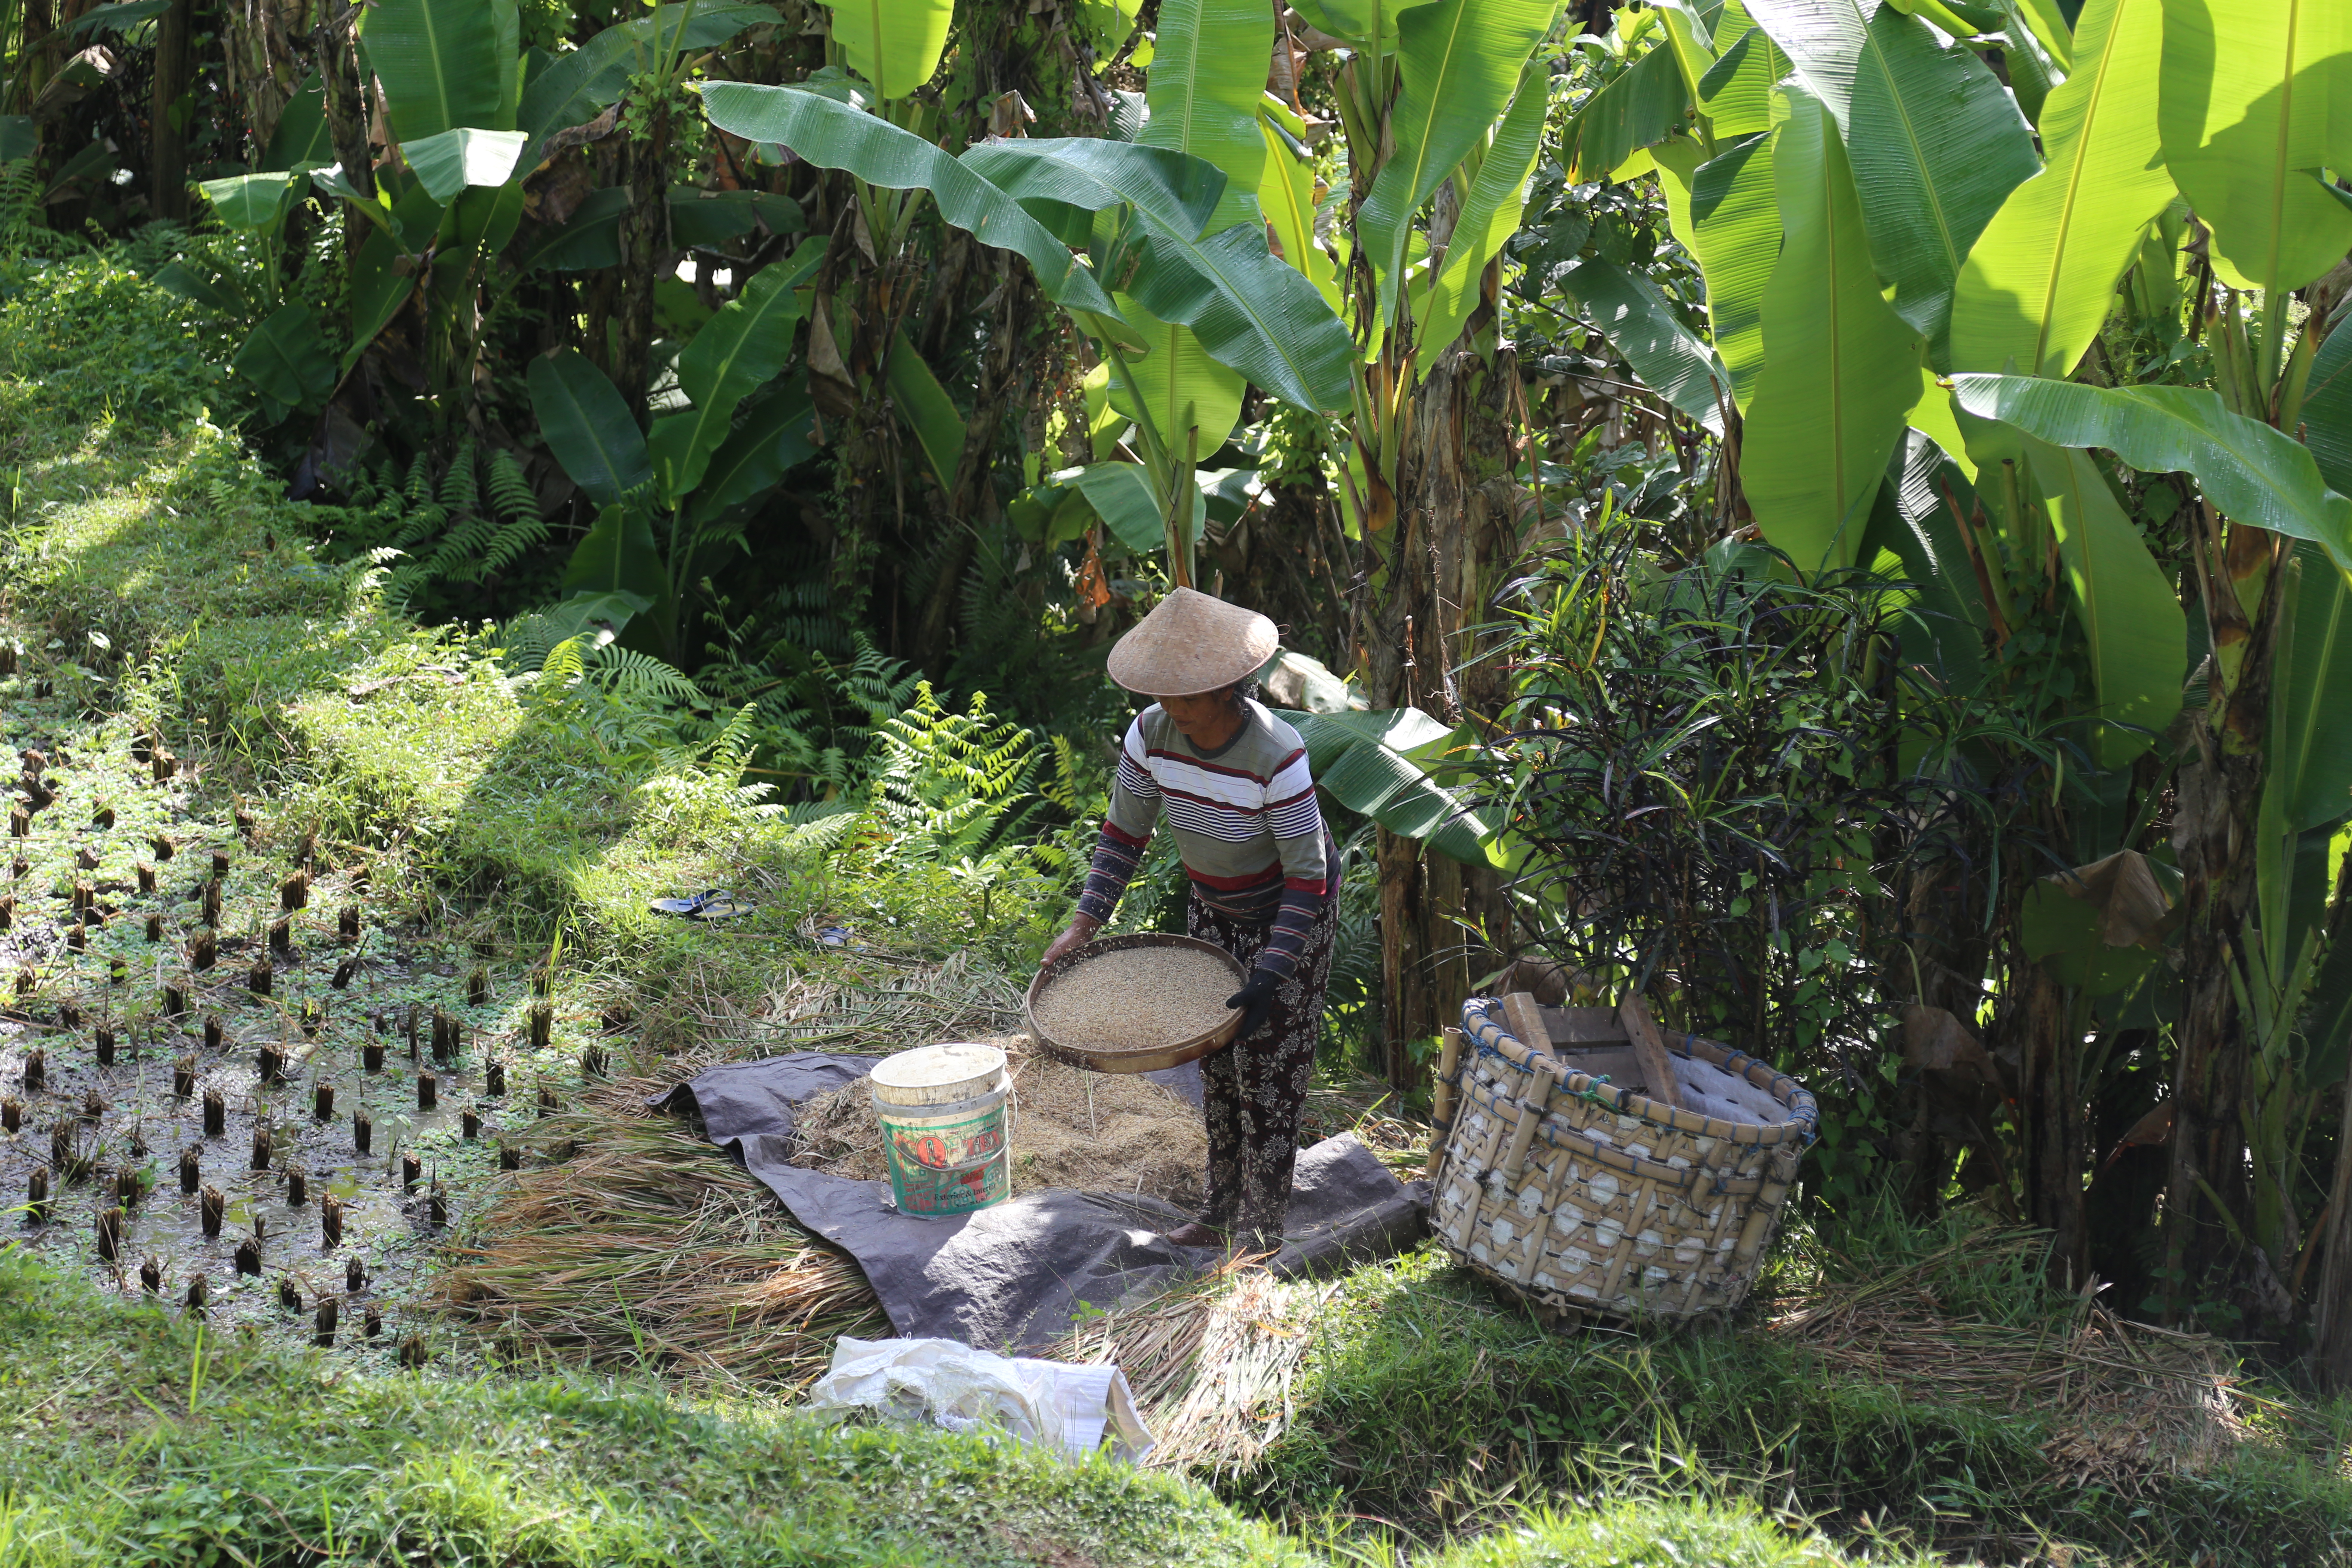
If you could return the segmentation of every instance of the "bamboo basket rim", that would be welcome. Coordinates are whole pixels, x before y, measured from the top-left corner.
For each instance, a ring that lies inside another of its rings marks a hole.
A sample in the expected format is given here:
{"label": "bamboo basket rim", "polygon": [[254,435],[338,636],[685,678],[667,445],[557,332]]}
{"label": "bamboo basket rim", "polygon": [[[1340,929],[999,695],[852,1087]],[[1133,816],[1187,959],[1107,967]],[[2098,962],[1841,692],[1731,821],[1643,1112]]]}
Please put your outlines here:
{"label": "bamboo basket rim", "polygon": [[[1779,1123],[1736,1122],[1663,1104],[1570,1066],[1548,1042],[1534,1047],[1519,1040],[1510,1030],[1499,998],[1474,996],[1463,1004],[1463,1031],[1480,1054],[1491,1055],[1519,1070],[1530,1070],[1538,1056],[1566,1070],[1554,1093],[1605,1107],[1658,1127],[1738,1144],[1775,1147],[1793,1141],[1807,1148],[1818,1136],[1818,1105],[1815,1098],[1796,1080],[1758,1058],[1689,1032],[1659,1030],[1660,1037],[1673,1054],[1706,1062],[1772,1095],[1790,1114]],[[1620,1159],[1634,1163],[1636,1157],[1619,1153]],[[1467,1069],[1466,1059],[1456,1071]]]}

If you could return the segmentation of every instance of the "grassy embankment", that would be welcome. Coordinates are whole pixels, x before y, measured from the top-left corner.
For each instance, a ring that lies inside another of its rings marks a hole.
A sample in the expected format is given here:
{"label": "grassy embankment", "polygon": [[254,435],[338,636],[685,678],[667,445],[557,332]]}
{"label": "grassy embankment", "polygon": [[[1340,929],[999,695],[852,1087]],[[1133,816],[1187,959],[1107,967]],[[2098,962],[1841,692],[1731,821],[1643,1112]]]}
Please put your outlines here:
{"label": "grassy embankment", "polygon": [[[17,1268],[0,1286],[9,1377],[0,1495],[0,1562],[290,1560],[309,1551],[360,1561],[401,1549],[434,1561],[922,1561],[932,1555],[1041,1562],[1251,1561],[1366,1546],[1350,1520],[1394,1519],[1426,1542],[1451,1529],[1509,1526],[1448,1556],[1457,1563],[1831,1561],[1831,1550],[1694,1468],[1662,1490],[1654,1454],[1729,1466],[1863,1537],[1864,1519],[2015,1561],[2042,1534],[2149,1559],[2294,1564],[2340,1560],[2352,1489],[2326,1472],[2351,1433],[2305,1408],[2198,1474],[2120,1489],[2071,1485],[2045,1453],[2058,1414],[1937,1399],[1894,1381],[1829,1373],[1816,1351],[1753,1334],[1642,1344],[1550,1333],[1427,1255],[1352,1276],[1326,1306],[1286,1437],[1222,1488],[1228,1501],[1294,1527],[1286,1541],[1187,1485],[1102,1466],[1067,1467],[927,1432],[833,1434],[751,1399],[690,1406],[643,1381],[352,1374],[324,1360],[234,1341],[197,1353],[196,1327]],[[1013,957],[1032,933],[981,916],[942,867],[898,866],[877,877],[811,850],[796,828],[747,811],[725,770],[657,745],[616,742],[593,706],[516,684],[478,643],[408,625],[373,601],[359,573],[320,568],[301,542],[314,523],[189,407],[176,305],[95,262],[77,264],[69,288],[32,279],[0,313],[0,464],[15,473],[6,605],[40,659],[82,659],[115,705],[145,710],[258,812],[264,843],[310,831],[368,853],[381,879],[520,967],[562,933],[558,993],[570,1027],[627,1006],[644,1053],[709,1044],[714,1019],[751,1029],[777,995],[830,962],[793,935],[806,914],[847,917],[919,959],[969,942]],[[1948,1311],[2026,1327],[2060,1311],[2032,1290],[1959,1266],[1932,1280]],[[754,893],[759,914],[717,930],[654,920],[646,897],[719,882]],[[1864,1272],[1934,1239],[1892,1236]]]}

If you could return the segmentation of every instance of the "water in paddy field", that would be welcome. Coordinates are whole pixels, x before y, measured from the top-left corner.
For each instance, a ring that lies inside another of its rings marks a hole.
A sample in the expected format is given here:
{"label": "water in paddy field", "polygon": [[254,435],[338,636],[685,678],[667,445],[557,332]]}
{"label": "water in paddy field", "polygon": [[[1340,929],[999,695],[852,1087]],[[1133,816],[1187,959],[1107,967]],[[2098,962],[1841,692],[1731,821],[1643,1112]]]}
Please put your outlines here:
{"label": "water in paddy field", "polygon": [[[268,1325],[309,1340],[320,1298],[339,1303],[338,1346],[383,1355],[411,1325],[400,1308],[433,1252],[499,1183],[500,1140],[520,1142],[538,1119],[541,1087],[569,1101],[578,1076],[569,1051],[530,1047],[520,965],[493,965],[464,942],[425,935],[370,881],[363,852],[311,846],[257,847],[239,825],[203,820],[184,771],[155,766],[157,745],[120,719],[81,722],[61,746],[47,703],[19,700],[22,677],[0,681],[10,752],[40,752],[12,795],[11,837],[0,840],[0,896],[14,898],[0,941],[0,1098],[16,1102],[16,1131],[0,1131],[0,1248],[19,1246],[131,1297],[143,1294],[142,1266],[156,1265],[159,1300],[177,1307],[201,1275],[211,1322]],[[115,1260],[100,1258],[100,1219],[127,1193]],[[47,1176],[47,1219],[32,1215],[27,1192],[37,1171]],[[217,1236],[203,1230],[205,1189],[222,1200]],[[258,1275],[237,1270],[239,1246],[258,1241]],[[341,1237],[329,1240],[322,1199],[341,1202]],[[215,923],[203,922],[220,856]],[[183,1156],[196,1160],[195,1192],[184,1191]],[[361,1152],[354,1113],[372,1121],[368,1151]],[[436,1079],[432,1107],[419,1105],[419,1078]],[[455,1040],[435,1051],[436,1011]],[[383,1316],[381,1340],[364,1333],[371,1306]],[[280,1058],[273,1082],[261,1079],[265,1050]],[[300,1299],[299,1313],[280,1302],[289,1279]],[[218,1095],[217,1130],[205,1127],[209,1095]],[[491,1061],[504,1068],[503,1093],[491,1093]],[[113,1037],[112,1062],[100,1063],[102,1032]],[[404,1154],[420,1167],[413,1187],[404,1177]],[[287,884],[307,864],[308,887]],[[355,1258],[364,1283],[349,1289]]]}

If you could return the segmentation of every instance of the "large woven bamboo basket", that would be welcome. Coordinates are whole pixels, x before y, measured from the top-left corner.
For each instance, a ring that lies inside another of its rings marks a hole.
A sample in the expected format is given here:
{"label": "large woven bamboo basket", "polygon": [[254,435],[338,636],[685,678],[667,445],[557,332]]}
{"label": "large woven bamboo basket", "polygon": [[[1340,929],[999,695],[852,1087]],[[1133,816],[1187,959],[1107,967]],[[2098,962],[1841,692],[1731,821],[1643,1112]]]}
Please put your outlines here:
{"label": "large woven bamboo basket", "polygon": [[[1790,1078],[1745,1055],[1690,1035],[1664,1034],[1663,1058],[1676,1079],[1679,1109],[1645,1095],[1638,1053],[1614,1009],[1536,1007],[1530,997],[1513,996],[1509,1012],[1495,998],[1466,1002],[1460,1032],[1449,1030],[1439,1097],[1433,1228],[1445,1249],[1470,1268],[1554,1309],[1619,1317],[1679,1320],[1733,1309],[1748,1295],[1818,1119],[1814,1098]],[[1507,1016],[1529,1034],[1539,1022],[1547,1037],[1528,1043],[1514,1035]]]}

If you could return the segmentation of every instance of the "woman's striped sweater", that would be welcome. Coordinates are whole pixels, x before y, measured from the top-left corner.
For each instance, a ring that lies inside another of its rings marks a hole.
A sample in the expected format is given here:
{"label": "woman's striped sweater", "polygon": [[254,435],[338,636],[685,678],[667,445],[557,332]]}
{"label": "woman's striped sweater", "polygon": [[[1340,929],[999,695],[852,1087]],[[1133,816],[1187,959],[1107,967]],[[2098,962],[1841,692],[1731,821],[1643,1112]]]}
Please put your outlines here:
{"label": "woman's striped sweater", "polygon": [[1297,731],[1256,701],[1248,701],[1244,726],[1234,738],[1211,753],[1192,747],[1156,703],[1135,717],[1125,737],[1110,805],[1077,910],[1101,922],[1109,920],[1163,811],[1196,893],[1204,904],[1246,924],[1273,927],[1256,965],[1286,976],[1294,971],[1314,916],[1338,883],[1337,850],[1325,833],[1303,744]]}

